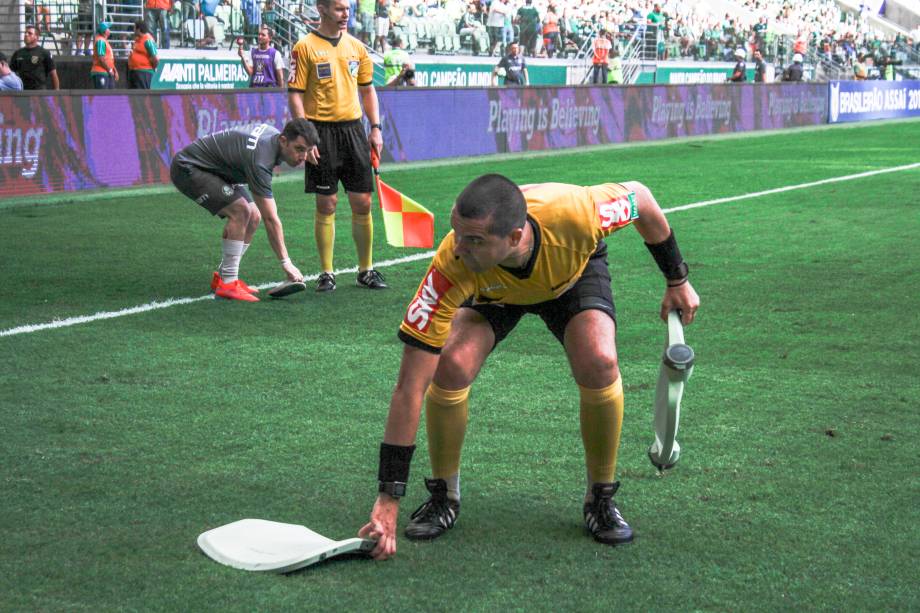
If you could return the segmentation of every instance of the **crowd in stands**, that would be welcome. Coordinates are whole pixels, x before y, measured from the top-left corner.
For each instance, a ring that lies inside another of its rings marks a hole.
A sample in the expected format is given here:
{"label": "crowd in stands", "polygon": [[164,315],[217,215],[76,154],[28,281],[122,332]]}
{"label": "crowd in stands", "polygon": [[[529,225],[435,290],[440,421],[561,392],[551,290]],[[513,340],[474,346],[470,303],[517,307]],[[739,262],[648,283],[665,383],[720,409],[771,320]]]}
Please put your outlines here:
{"label": "crowd in stands", "polygon": [[[527,57],[590,57],[592,40],[600,34],[608,35],[621,52],[635,32],[654,32],[654,53],[658,58],[731,61],[739,46],[751,54],[757,48],[768,61],[785,63],[795,51],[813,50],[821,57],[852,64],[862,56],[877,57],[896,53],[909,64],[920,51],[917,35],[890,37],[873,27],[867,15],[844,12],[834,0],[736,0],[732,13],[715,14],[710,3],[687,0],[427,0],[352,0],[351,33],[383,54],[400,38],[409,53],[501,55],[511,40],[519,41]],[[89,46],[92,19],[115,5],[164,4],[167,32],[157,36],[160,48],[169,48],[169,39],[183,46],[215,47],[243,35],[254,43],[262,23],[275,29],[275,44],[285,50],[316,23],[315,0],[109,0],[101,5],[102,0],[25,0],[25,19],[41,28],[52,28],[67,5],[73,17],[73,46],[78,54]],[[206,27],[195,27],[200,20]]]}

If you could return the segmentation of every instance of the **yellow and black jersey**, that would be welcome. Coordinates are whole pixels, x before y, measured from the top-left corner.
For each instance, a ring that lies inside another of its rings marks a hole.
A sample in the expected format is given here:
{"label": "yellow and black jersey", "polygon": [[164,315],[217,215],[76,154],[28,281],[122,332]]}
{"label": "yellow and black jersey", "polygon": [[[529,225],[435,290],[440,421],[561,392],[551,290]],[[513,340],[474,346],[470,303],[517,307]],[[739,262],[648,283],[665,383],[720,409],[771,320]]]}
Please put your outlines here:
{"label": "yellow and black jersey", "polygon": [[362,110],[359,100],[357,87],[371,85],[373,81],[373,65],[365,47],[355,38],[344,32],[337,39],[330,39],[313,32],[302,38],[293,46],[288,85],[289,91],[303,92],[303,103],[306,119],[328,122],[353,121],[362,117]]}
{"label": "yellow and black jersey", "polygon": [[454,311],[470,298],[475,303],[530,305],[556,299],[574,285],[583,272],[599,241],[638,218],[638,209],[634,193],[620,185],[611,183],[586,187],[555,183],[521,186],[527,202],[528,219],[533,225],[536,239],[535,250],[525,275],[499,267],[480,273],[471,272],[454,254],[454,232],[450,232],[441,243],[424,278],[407,310],[400,328],[400,335],[430,347],[440,349],[446,343]]}

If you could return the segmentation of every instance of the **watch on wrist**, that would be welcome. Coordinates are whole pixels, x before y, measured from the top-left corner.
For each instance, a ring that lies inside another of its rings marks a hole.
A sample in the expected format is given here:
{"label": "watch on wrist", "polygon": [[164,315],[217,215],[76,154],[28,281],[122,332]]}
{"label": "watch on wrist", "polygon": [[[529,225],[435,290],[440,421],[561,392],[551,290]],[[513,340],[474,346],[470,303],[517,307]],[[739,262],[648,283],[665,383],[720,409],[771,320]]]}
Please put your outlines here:
{"label": "watch on wrist", "polygon": [[394,498],[400,498],[406,495],[406,483],[397,481],[379,481],[378,492],[386,494]]}
{"label": "watch on wrist", "polygon": [[377,123],[374,123],[370,125],[370,129],[378,129],[382,130],[382,128],[381,124]]}

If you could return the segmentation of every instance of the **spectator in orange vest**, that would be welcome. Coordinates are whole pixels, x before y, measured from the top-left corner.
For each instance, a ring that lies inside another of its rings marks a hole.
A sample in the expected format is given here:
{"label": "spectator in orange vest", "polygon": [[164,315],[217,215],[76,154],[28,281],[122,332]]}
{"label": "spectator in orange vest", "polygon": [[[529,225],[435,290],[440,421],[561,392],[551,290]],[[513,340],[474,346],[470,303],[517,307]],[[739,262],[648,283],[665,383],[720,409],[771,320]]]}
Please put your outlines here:
{"label": "spectator in orange vest", "polygon": [[135,22],[133,47],[128,59],[128,84],[130,89],[150,89],[155,70],[158,64],[157,49],[155,41],[149,31],[147,24],[143,21]]}
{"label": "spectator in orange vest", "polygon": [[[145,5],[146,11],[145,17],[146,21],[147,32],[155,36],[162,49],[170,49],[170,27],[168,19],[168,14],[172,7],[172,0],[147,0]],[[162,36],[158,36],[161,32]]]}
{"label": "spectator in orange vest", "polygon": [[543,33],[544,45],[547,57],[552,58],[561,45],[559,21],[554,7],[550,4],[543,22]]}
{"label": "spectator in orange vest", "polygon": [[108,40],[111,32],[109,22],[99,22],[93,48],[93,61],[91,72],[94,89],[114,89],[116,83],[119,79],[112,48]]}
{"label": "spectator in orange vest", "polygon": [[612,44],[609,33],[601,29],[598,34],[593,43],[592,68],[592,84],[606,84],[609,70],[608,60]]}

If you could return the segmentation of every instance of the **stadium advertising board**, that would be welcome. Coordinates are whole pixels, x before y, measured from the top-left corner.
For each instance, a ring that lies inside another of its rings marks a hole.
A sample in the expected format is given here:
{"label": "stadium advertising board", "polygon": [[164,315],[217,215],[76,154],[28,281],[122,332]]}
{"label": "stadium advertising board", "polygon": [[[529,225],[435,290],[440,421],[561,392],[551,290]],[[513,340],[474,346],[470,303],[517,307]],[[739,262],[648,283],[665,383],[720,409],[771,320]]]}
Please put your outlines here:
{"label": "stadium advertising board", "polygon": [[163,59],[158,65],[151,85],[151,89],[190,90],[249,88],[249,76],[243,68],[238,58],[213,60],[207,59],[189,58],[191,59]]}
{"label": "stadium advertising board", "polygon": [[446,157],[567,148],[577,146],[821,124],[827,119],[827,86],[822,84],[767,84],[749,85],[706,85],[636,87],[500,88],[476,90],[380,91],[385,146],[384,159],[388,161],[408,161]]}
{"label": "stadium advertising board", "polygon": [[[466,88],[381,90],[379,94],[385,146],[383,160],[396,162],[513,152],[551,150],[588,145],[820,124],[827,121],[827,86],[822,84],[702,85],[609,87]],[[171,156],[195,138],[227,128],[267,122],[280,128],[289,116],[285,92],[153,92],[142,95],[106,94],[82,96],[0,95],[0,197],[7,196],[168,183]]]}
{"label": "stadium advertising board", "polygon": [[383,159],[390,161],[404,161],[507,152],[550,149],[621,141],[622,127],[616,106],[618,98],[611,88],[509,88],[379,91],[385,149]]}
{"label": "stadium advertising board", "polygon": [[266,122],[282,127],[288,114],[286,97],[281,94],[267,95],[252,92],[227,93],[72,96],[0,96],[0,196],[24,195],[112,187],[125,187],[169,182],[169,163],[176,152],[199,136],[230,127]]}
{"label": "stadium advertising board", "polygon": [[[688,65],[668,62],[658,64],[654,73],[654,82],[658,84],[674,84],[725,83],[733,73],[734,64],[715,62],[695,62]],[[755,75],[753,67],[748,67],[746,71],[747,80],[753,83]],[[652,73],[644,73],[649,78],[651,83]]]}
{"label": "stadium advertising board", "polygon": [[[473,63],[467,62],[454,64],[446,63],[419,63],[415,64],[416,76],[416,85],[420,87],[467,87],[488,86],[492,85],[492,75],[496,62]],[[528,75],[531,85],[564,85],[566,81],[567,70],[565,66],[545,65],[532,65],[528,66]]]}
{"label": "stadium advertising board", "polygon": [[826,122],[827,87],[822,84],[725,84],[712,86],[700,85],[623,88],[626,132],[626,140],[630,141],[772,129],[820,124]]}
{"label": "stadium advertising board", "polygon": [[920,117],[920,81],[915,80],[895,81],[834,81],[829,84],[829,123],[837,123],[881,119],[912,117]]}

